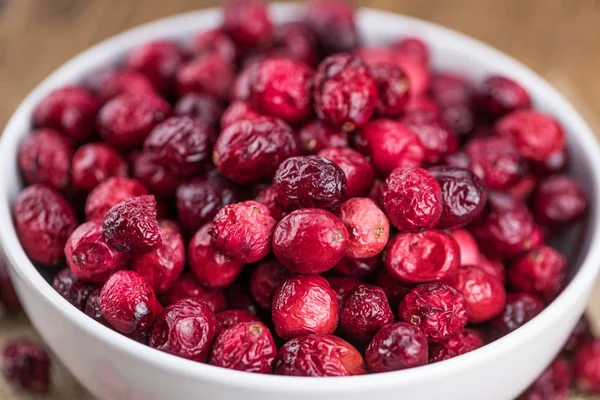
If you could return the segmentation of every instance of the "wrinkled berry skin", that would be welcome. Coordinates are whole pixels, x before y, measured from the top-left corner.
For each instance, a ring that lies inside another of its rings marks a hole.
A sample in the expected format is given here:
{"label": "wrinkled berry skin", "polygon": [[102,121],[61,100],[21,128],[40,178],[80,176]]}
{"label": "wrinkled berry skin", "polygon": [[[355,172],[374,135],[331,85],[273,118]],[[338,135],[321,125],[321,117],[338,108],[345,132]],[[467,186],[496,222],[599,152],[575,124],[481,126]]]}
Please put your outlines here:
{"label": "wrinkled berry skin", "polygon": [[278,260],[286,267],[294,272],[306,274],[316,274],[324,272],[334,267],[343,257],[348,246],[349,235],[342,221],[334,215],[324,210],[310,208],[306,208],[293,212],[282,219],[277,225],[273,234],[273,251]]}
{"label": "wrinkled berry skin", "polygon": [[371,117],[377,104],[378,98],[377,86],[370,74],[366,65],[358,57],[345,53],[341,53],[329,57],[322,61],[315,74],[313,95],[316,113],[320,119],[333,126],[348,132],[364,125]]}
{"label": "wrinkled berry skin", "polygon": [[481,336],[476,332],[466,328],[464,331],[455,335],[444,341],[437,343],[432,343],[429,348],[429,363],[434,363],[456,357],[474,350],[481,347],[485,344]]}
{"label": "wrinkled berry skin", "polygon": [[74,306],[80,310],[84,309],[88,296],[96,289],[90,284],[78,279],[77,278],[70,269],[66,268],[57,273],[53,280],[52,285],[53,289]]}
{"label": "wrinkled berry skin", "polygon": [[243,120],[231,125],[222,131],[216,142],[213,153],[213,161],[222,174],[233,181],[239,184],[255,183],[270,180],[274,175],[278,165],[288,158],[298,154],[298,145],[291,127],[279,119],[266,117],[249,120]]}
{"label": "wrinkled berry skin", "polygon": [[232,260],[215,247],[210,233],[213,223],[207,223],[198,230],[192,238],[188,246],[188,260],[191,271],[199,283],[208,288],[223,288],[228,286],[235,281],[242,270],[243,264]]}
{"label": "wrinkled berry skin", "polygon": [[18,164],[20,172],[28,184],[46,184],[60,190],[66,189],[71,180],[71,160],[74,152],[72,144],[68,138],[56,131],[48,129],[41,129],[31,133],[21,142],[18,152]]}
{"label": "wrinkled berry skin", "polygon": [[101,221],[94,220],[85,223],[81,225],[72,233],[67,242],[65,248],[65,253],[67,264],[75,276],[79,279],[88,282],[104,283],[114,272],[128,268],[129,262],[129,255],[118,251],[114,248],[106,243],[103,238],[102,225]]}
{"label": "wrinkled berry skin", "polygon": [[417,231],[423,228],[433,228],[440,220],[443,209],[443,200],[440,185],[432,175],[424,169],[409,167],[401,167],[394,170],[385,180],[382,187],[382,196],[384,208],[393,226],[402,231]]}
{"label": "wrinkled berry skin", "polygon": [[456,229],[464,226],[479,216],[483,210],[487,202],[487,191],[480,179],[470,171],[464,169],[446,166],[436,166],[428,169],[428,171],[438,182],[441,188],[443,208],[441,217],[436,228],[445,229]]}
{"label": "wrinkled berry skin", "polygon": [[139,254],[144,253],[148,253],[158,248],[162,244],[156,213],[156,202],[153,196],[146,195],[125,200],[111,208],[103,219],[103,232],[104,238],[107,243],[121,251]]}
{"label": "wrinkled berry skin", "polygon": [[564,175],[556,175],[541,180],[536,188],[532,198],[532,210],[537,222],[546,226],[553,227],[559,227],[579,220],[586,212],[588,205],[588,198],[586,193],[583,189],[576,181],[569,177]]}
{"label": "wrinkled berry skin", "polygon": [[171,172],[178,176],[187,176],[200,172],[205,164],[209,161],[213,145],[216,139],[216,133],[211,127],[200,121],[185,117],[173,117],[168,119],[155,127],[145,140],[144,145],[145,151],[151,153],[155,162],[165,167]]}
{"label": "wrinkled berry skin", "polygon": [[373,164],[379,175],[386,176],[393,170],[398,167],[417,167],[421,165],[424,159],[425,151],[423,146],[416,134],[400,123],[396,121],[388,119],[377,119],[369,122],[362,128],[356,139],[356,144],[360,151],[371,158]]}
{"label": "wrinkled berry skin", "polygon": [[258,265],[254,271],[250,280],[250,290],[253,297],[260,306],[266,310],[271,310],[273,294],[277,288],[291,276],[291,272],[278,263],[271,261],[267,261]]}
{"label": "wrinkled berry skin", "polygon": [[242,194],[238,188],[224,179],[219,175],[212,174],[207,176],[194,178],[180,183],[176,192],[176,200],[177,212],[179,221],[188,232],[195,232],[206,223],[212,221],[218,211],[227,205],[238,202],[242,199]]}
{"label": "wrinkled berry skin", "polygon": [[156,163],[152,154],[145,152],[133,152],[130,156],[130,169],[132,177],[136,179],[158,197],[170,199],[174,197],[178,183],[178,177],[163,166]]}
{"label": "wrinkled berry skin", "polygon": [[380,267],[381,258],[378,256],[362,259],[353,258],[347,255],[332,269],[336,272],[345,276],[354,277],[362,277],[367,276]]}
{"label": "wrinkled berry skin", "polygon": [[508,281],[512,287],[517,291],[535,295],[546,302],[552,301],[560,292],[563,288],[566,282],[567,270],[567,262],[564,256],[549,246],[541,246],[530,251],[525,255],[514,263],[508,272]]}
{"label": "wrinkled berry skin", "polygon": [[339,211],[339,217],[346,227],[349,237],[347,253],[351,258],[364,259],[372,257],[380,253],[385,247],[388,241],[390,228],[388,219],[383,212],[371,199],[355,197],[348,200],[341,205]]}
{"label": "wrinkled berry skin", "polygon": [[94,189],[98,184],[113,176],[127,176],[128,172],[127,162],[111,147],[103,143],[91,143],[83,146],[78,149],[73,156],[71,173],[72,177],[72,183],[75,188],[87,191]]}
{"label": "wrinkled berry skin", "polygon": [[307,65],[300,61],[287,58],[269,58],[260,63],[255,78],[252,83],[250,100],[253,106],[266,115],[274,116],[292,124],[304,121],[312,114],[312,103],[311,95],[313,72]]}
{"label": "wrinkled berry skin", "polygon": [[350,198],[364,196],[368,193],[373,184],[375,177],[375,172],[368,159],[360,153],[350,148],[325,148],[318,153],[318,156],[326,158],[332,161],[341,168],[345,175],[347,184],[346,191],[346,198]]}
{"label": "wrinkled berry skin", "polygon": [[574,360],[574,372],[575,384],[577,388],[587,393],[600,393],[600,339],[594,339],[582,345],[576,353]]}
{"label": "wrinkled berry skin", "polygon": [[273,182],[277,192],[277,201],[284,206],[291,208],[299,208],[314,207],[332,210],[339,206],[346,195],[347,183],[346,177],[342,169],[332,161],[320,156],[300,156],[298,157],[291,157],[281,163],[277,169]]}
{"label": "wrinkled berry skin", "polygon": [[220,250],[230,259],[242,263],[250,263],[255,262],[265,257],[271,249],[271,239],[276,222],[271,216],[267,207],[255,201],[247,201],[226,206],[217,213],[213,221],[213,225],[210,231],[215,247]]}
{"label": "wrinkled berry skin", "polygon": [[582,345],[588,341],[593,338],[593,333],[588,319],[586,315],[583,315],[579,320],[573,330],[568,340],[565,344],[563,348],[564,352],[572,353],[579,349]]}
{"label": "wrinkled berry skin", "polygon": [[424,160],[429,164],[434,164],[438,163],[446,156],[455,152],[458,148],[458,139],[456,135],[450,128],[444,120],[434,113],[426,112],[414,112],[408,114],[401,119],[401,123],[417,135],[424,147]]}
{"label": "wrinkled berry skin", "polygon": [[171,288],[166,294],[164,299],[166,305],[172,305],[185,298],[192,298],[201,301],[206,302],[215,313],[223,310],[227,308],[227,302],[223,293],[223,292],[217,289],[210,289],[199,285],[192,276],[192,275],[188,273],[182,275],[171,287]]}
{"label": "wrinkled berry skin", "polygon": [[351,5],[347,1],[333,0],[320,0],[309,3],[305,11],[304,21],[316,36],[319,43],[325,52],[329,54],[354,50],[359,45],[360,39],[358,31],[356,27],[354,11]]}
{"label": "wrinkled berry skin", "polygon": [[410,83],[408,77],[401,68],[391,63],[377,63],[369,66],[369,70],[377,86],[379,95],[376,111],[379,116],[393,118],[401,116],[404,111],[404,107],[409,98]]}
{"label": "wrinkled berry skin", "polygon": [[270,374],[273,362],[277,354],[277,350],[275,342],[268,328],[260,322],[241,322],[227,329],[221,333],[215,341],[212,350],[209,363],[219,367],[242,371],[266,374]]}
{"label": "wrinkled berry skin", "polygon": [[45,349],[27,339],[18,339],[7,343],[4,348],[2,353],[3,361],[2,373],[10,384],[17,388],[35,392],[47,392],[49,387],[51,361]]}
{"label": "wrinkled berry skin", "polygon": [[237,122],[245,120],[252,120],[257,119],[264,116],[245,101],[239,100],[232,102],[224,111],[221,117],[220,121],[221,129],[224,130]]}
{"label": "wrinkled berry skin", "polygon": [[501,282],[481,269],[475,266],[462,266],[444,280],[446,283],[463,294],[467,303],[468,310],[467,315],[470,323],[479,323],[487,321],[501,313],[504,307],[506,300],[506,295],[505,290]]}
{"label": "wrinkled berry skin", "polygon": [[224,30],[228,33],[235,42],[242,47],[255,47],[267,42],[271,39],[273,28],[266,6],[260,0],[229,0],[223,7],[224,20],[223,25]]}
{"label": "wrinkled berry skin", "polygon": [[176,77],[177,91],[180,96],[195,92],[206,93],[221,99],[226,99],[235,78],[235,73],[233,64],[219,55],[214,53],[203,55],[183,65],[179,70]]}
{"label": "wrinkled berry skin", "polygon": [[492,118],[497,118],[517,110],[523,109],[527,109],[531,107],[531,99],[528,93],[523,87],[513,80],[504,76],[497,75],[488,77],[483,83],[476,98],[476,107]]}
{"label": "wrinkled berry skin", "polygon": [[522,158],[517,149],[509,139],[502,137],[493,136],[487,137],[476,138],[469,142],[465,148],[465,152],[469,158],[468,167],[474,174],[478,176],[489,189],[502,191],[508,189],[519,181],[524,175],[524,167]]}
{"label": "wrinkled berry skin", "polygon": [[148,191],[139,181],[123,177],[111,177],[97,185],[89,194],[86,200],[85,209],[86,218],[89,220],[103,220],[106,215],[111,208],[125,200],[131,198],[147,195]]}
{"label": "wrinkled berry skin", "polygon": [[160,235],[163,242],[154,251],[144,254],[139,254],[132,256],[131,269],[141,275],[152,287],[154,291],[158,294],[166,292],[180,276],[185,266],[185,243],[180,233],[173,229],[165,227],[160,227]]}
{"label": "wrinkled berry skin", "polygon": [[52,129],[64,134],[75,142],[80,143],[88,141],[93,137],[94,133],[96,114],[100,105],[97,99],[85,88],[78,86],[67,86],[62,88],[54,90],[47,95],[38,103],[33,112],[33,123],[35,127]]}
{"label": "wrinkled berry skin", "polygon": [[462,294],[448,285],[441,283],[430,283],[418,286],[409,292],[401,302],[398,312],[400,319],[405,322],[419,327],[423,332],[430,343],[440,342],[447,339],[463,330],[467,322],[467,302]]}
{"label": "wrinkled berry skin", "polygon": [[420,331],[418,327],[402,322],[398,322],[385,325],[375,334],[368,346],[365,353],[365,358],[368,368],[371,373],[376,373],[393,371],[420,366],[428,363],[428,347],[425,335]]}
{"label": "wrinkled berry skin", "polygon": [[384,261],[384,265],[388,273],[397,280],[406,283],[423,283],[437,281],[449,276],[459,267],[460,259],[460,250],[456,241],[450,234],[439,230],[427,230],[417,233],[399,233],[392,237],[388,246]]}
{"label": "wrinkled berry skin", "polygon": [[506,296],[506,302],[503,312],[490,321],[490,335],[493,340],[504,336],[520,327],[537,315],[544,309],[544,305],[538,298],[533,295],[522,293],[508,293]]}
{"label": "wrinkled berry skin", "polygon": [[38,184],[27,187],[17,197],[13,205],[13,216],[18,237],[20,242],[28,256],[34,261],[49,266],[56,265],[64,260],[64,247],[68,238],[77,225],[77,221],[73,210],[66,200],[56,191],[48,186]]}
{"label": "wrinkled berry skin", "polygon": [[249,322],[260,322],[260,319],[256,316],[247,311],[243,310],[233,309],[227,309],[229,310],[222,311],[216,314],[217,324],[217,335],[229,328],[240,323]]}
{"label": "wrinkled berry skin", "polygon": [[123,94],[146,95],[156,94],[155,89],[148,79],[142,74],[132,71],[106,71],[92,77],[88,83],[102,104],[115,97]]}
{"label": "wrinkled berry skin", "polygon": [[304,154],[315,154],[324,149],[330,147],[342,148],[348,146],[349,142],[347,133],[339,129],[333,128],[318,119],[314,119],[301,126],[298,132],[301,149]]}
{"label": "wrinkled berry skin", "polygon": [[184,358],[203,363],[208,357],[212,343],[217,331],[217,320],[209,305],[202,301],[189,298],[180,301],[165,308],[155,321],[150,336],[149,344],[152,348]]}
{"label": "wrinkled berry skin", "polygon": [[378,286],[364,284],[359,286],[353,291],[347,294],[344,299],[340,311],[340,321],[341,327],[349,340],[353,342],[365,344],[368,343],[381,327],[394,321],[394,314],[393,314],[384,291]]}
{"label": "wrinkled berry skin", "polygon": [[189,93],[179,98],[173,109],[173,114],[177,116],[187,116],[196,120],[198,120],[209,126],[214,128],[218,127],[221,116],[224,111],[224,106],[218,98],[204,93]]}
{"label": "wrinkled berry skin", "polygon": [[100,296],[100,308],[105,319],[116,329],[120,332],[126,334],[140,333],[151,327],[157,315],[162,310],[151,287],[144,278],[135,272],[131,271],[118,271],[109,278],[102,289]]}
{"label": "wrinkled berry skin", "polygon": [[282,338],[286,340],[295,337],[314,333],[324,335],[332,334],[337,327],[339,314],[337,296],[325,278],[314,275],[299,275],[290,278],[277,288],[273,296],[272,311],[272,317],[276,332]]}
{"label": "wrinkled berry skin", "polygon": [[546,399],[565,400],[569,398],[569,393],[573,378],[573,369],[570,364],[569,360],[558,356],[552,363],[536,380],[526,391],[519,396],[517,400],[537,400]]}
{"label": "wrinkled berry skin", "polygon": [[274,363],[274,371],[276,375],[321,377],[362,375],[367,373],[363,356],[350,344],[337,336],[327,335],[311,334],[290,339],[279,351]]}

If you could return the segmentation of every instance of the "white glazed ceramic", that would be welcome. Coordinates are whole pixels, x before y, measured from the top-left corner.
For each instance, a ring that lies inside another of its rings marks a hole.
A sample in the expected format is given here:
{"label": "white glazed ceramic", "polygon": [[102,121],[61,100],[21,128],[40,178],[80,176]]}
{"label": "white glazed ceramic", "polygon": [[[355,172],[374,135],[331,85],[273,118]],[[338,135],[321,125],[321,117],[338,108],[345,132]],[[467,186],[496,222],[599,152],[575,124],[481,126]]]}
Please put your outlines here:
{"label": "white glazed ceramic", "polygon": [[[18,241],[11,218],[10,205],[21,187],[16,167],[16,150],[19,142],[30,131],[30,115],[35,104],[52,89],[80,80],[93,71],[116,61],[134,46],[156,38],[189,39],[195,32],[220,24],[220,13],[216,10],[206,10],[173,17],[145,25],[114,37],[82,53],[55,72],[33,91],[20,106],[4,131],[0,146],[0,240],[8,260],[17,291],[32,322],[52,349],[75,375],[94,395],[103,400],[197,400],[363,400],[367,398],[381,400],[452,400],[508,400],[517,396],[543,369],[557,353],[584,309],[600,264],[599,214],[595,200],[587,222],[587,233],[583,239],[576,238],[581,248],[571,259],[573,269],[577,271],[568,287],[545,311],[517,331],[479,350],[441,363],[398,372],[346,378],[298,378],[250,374],[222,369],[174,357],[134,342],[95,322],[73,307],[51,288],[28,259]],[[408,34],[415,34],[425,39],[432,49],[434,67],[463,71],[478,81],[490,73],[504,73],[522,83],[533,96],[536,107],[556,116],[568,132],[573,173],[587,189],[592,199],[597,199],[600,186],[600,154],[593,134],[581,117],[560,94],[536,74],[511,58],[473,39],[439,26],[414,19],[374,10],[360,10],[357,21],[367,43],[384,42]],[[281,21],[297,17],[295,5],[276,5],[271,8],[276,20]]]}

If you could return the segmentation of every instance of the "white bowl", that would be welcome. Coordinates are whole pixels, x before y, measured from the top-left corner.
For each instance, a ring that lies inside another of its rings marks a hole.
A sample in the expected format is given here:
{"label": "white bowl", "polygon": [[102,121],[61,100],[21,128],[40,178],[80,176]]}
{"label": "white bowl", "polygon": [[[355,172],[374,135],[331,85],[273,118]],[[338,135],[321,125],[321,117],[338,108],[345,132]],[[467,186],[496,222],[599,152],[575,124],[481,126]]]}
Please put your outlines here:
{"label": "white bowl", "polygon": [[[52,89],[81,80],[92,71],[116,62],[132,47],[153,39],[166,37],[181,40],[189,39],[196,31],[218,25],[221,18],[218,10],[211,9],[177,16],[151,23],[116,36],[80,54],[51,75],[26,98],[7,125],[0,143],[0,203],[0,241],[6,255],[17,291],[32,322],[47,343],[75,376],[97,397],[104,400],[129,399],[167,400],[171,399],[240,400],[363,400],[367,398],[382,400],[413,399],[507,400],[514,398],[537,376],[559,351],[584,309],[600,265],[600,236],[597,231],[600,223],[597,202],[592,201],[585,236],[571,236],[579,245],[576,253],[570,260],[574,275],[568,287],[548,308],[520,329],[493,343],[470,353],[444,362],[403,371],[365,376],[336,378],[299,378],[251,374],[223,369],[182,359],[155,350],[128,339],[97,323],[73,307],[52,289],[28,259],[17,238],[11,216],[11,204],[22,186],[16,167],[17,145],[30,130],[30,118],[34,105]],[[513,59],[469,37],[433,24],[410,18],[373,10],[361,10],[358,15],[359,26],[367,43],[382,43],[407,34],[415,34],[425,39],[432,49],[434,67],[461,71],[478,80],[492,73],[501,73],[512,77],[523,84],[533,96],[535,107],[555,115],[568,132],[572,174],[584,185],[593,201],[597,198],[600,185],[600,155],[594,135],[581,117],[565,99],[543,79]],[[292,19],[299,14],[295,5],[276,5],[271,8],[276,22]]]}

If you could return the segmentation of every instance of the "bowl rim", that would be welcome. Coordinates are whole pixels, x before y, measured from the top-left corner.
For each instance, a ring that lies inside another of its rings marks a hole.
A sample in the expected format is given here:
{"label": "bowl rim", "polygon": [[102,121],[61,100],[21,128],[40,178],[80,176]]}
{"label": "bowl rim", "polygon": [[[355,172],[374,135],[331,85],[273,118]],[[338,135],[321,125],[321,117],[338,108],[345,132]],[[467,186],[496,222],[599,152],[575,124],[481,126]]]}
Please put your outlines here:
{"label": "bowl rim", "polygon": [[[600,268],[600,235],[596,233],[600,223],[600,215],[594,207],[589,216],[588,226],[591,238],[588,251],[578,271],[564,290],[546,309],[523,327],[496,341],[474,351],[446,361],[400,371],[360,376],[329,378],[312,378],[308,386],[306,380],[298,377],[253,374],[225,369],[180,358],[151,348],[131,340],[98,323],[68,303],[47,283],[28,258],[18,240],[12,218],[7,174],[0,174],[0,220],[11,222],[0,230],[0,244],[13,272],[30,290],[34,290],[80,329],[131,357],[189,378],[202,379],[240,389],[264,390],[268,388],[300,394],[346,393],[396,387],[409,383],[431,383],[431,377],[445,377],[475,365],[485,365],[489,360],[501,357],[506,351],[543,334],[554,322],[555,318],[568,312],[580,293],[589,288]],[[408,24],[456,43],[468,53],[476,53],[510,75],[517,75],[549,102],[559,105],[562,111],[560,116],[576,128],[569,133],[570,139],[579,142],[591,171],[600,171],[600,149],[590,127],[564,97],[546,81],[527,67],[504,53],[476,39],[442,26],[415,18],[389,12],[365,8],[357,10],[359,26],[376,21],[385,27],[386,23]],[[0,140],[0,165],[6,172],[15,168],[16,149],[25,129],[22,120],[30,115],[36,99],[58,85],[54,82],[73,73],[90,72],[91,61],[104,53],[121,54],[135,43],[169,35],[171,29],[180,22],[201,20],[213,24],[221,18],[218,8],[210,8],[171,16],[144,24],[113,36],[80,53],[59,67],[32,91],[19,106],[9,121]],[[274,16],[291,15],[298,9],[299,4],[271,4],[270,9]],[[590,198],[595,199],[600,186],[600,174],[591,174]]]}

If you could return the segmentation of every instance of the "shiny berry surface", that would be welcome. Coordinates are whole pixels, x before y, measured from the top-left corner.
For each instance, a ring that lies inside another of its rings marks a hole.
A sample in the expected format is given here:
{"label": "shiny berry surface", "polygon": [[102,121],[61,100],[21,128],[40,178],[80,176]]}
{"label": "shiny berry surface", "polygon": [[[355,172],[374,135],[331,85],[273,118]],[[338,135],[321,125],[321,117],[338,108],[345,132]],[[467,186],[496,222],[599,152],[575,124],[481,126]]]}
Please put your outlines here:
{"label": "shiny berry surface", "polygon": [[137,180],[123,177],[111,177],[100,183],[90,192],[86,200],[85,207],[85,215],[88,220],[103,220],[110,209],[121,202],[131,198],[147,195],[148,191],[144,185]]}
{"label": "shiny berry surface", "polygon": [[564,175],[555,175],[544,179],[539,182],[534,192],[532,199],[532,208],[536,221],[544,225],[551,227],[556,227],[577,221],[584,215],[587,209],[589,200],[587,195],[582,186],[573,179]]}
{"label": "shiny berry surface", "polygon": [[314,154],[324,149],[333,147],[338,148],[343,148],[348,147],[349,141],[348,134],[340,129],[333,128],[318,119],[314,119],[301,126],[298,132],[301,150],[305,154]]}
{"label": "shiny berry surface", "polygon": [[128,175],[128,169],[127,164],[118,152],[110,146],[104,143],[91,143],[83,146],[78,149],[73,156],[71,174],[73,187],[87,191],[94,189],[100,183],[111,177],[119,176],[123,177]]}
{"label": "shiny berry surface", "polygon": [[368,346],[365,353],[365,358],[369,371],[374,373],[400,370],[424,365],[428,363],[428,347],[426,338],[423,332],[413,325],[402,322],[396,322],[396,323],[385,325],[375,334]]}
{"label": "shiny berry surface", "polygon": [[367,158],[357,151],[350,148],[329,147],[322,150],[318,153],[318,156],[326,158],[332,161],[340,167],[344,173],[347,182],[346,193],[346,198],[365,196],[371,187],[375,178],[375,173],[371,164]]}
{"label": "shiny berry surface", "polygon": [[506,297],[506,303],[503,311],[497,316],[490,321],[490,329],[491,337],[494,339],[504,336],[520,327],[533,318],[543,310],[544,306],[541,300],[533,295],[522,293],[509,293]]}
{"label": "shiny berry surface", "polygon": [[340,309],[340,319],[341,327],[348,339],[353,342],[365,344],[368,343],[378,330],[382,327],[394,321],[394,314],[393,314],[384,291],[379,287],[372,285],[363,284],[347,294]]}
{"label": "shiny berry surface", "polygon": [[382,252],[388,242],[390,227],[388,219],[383,212],[371,199],[355,197],[348,200],[341,205],[338,213],[339,217],[346,227],[349,237],[348,246],[346,251],[349,256],[358,259],[365,259],[373,257]]}
{"label": "shiny berry surface", "polygon": [[214,312],[220,312],[227,308],[227,301],[223,292],[218,289],[211,289],[203,287],[194,279],[192,275],[188,273],[184,273],[172,286],[170,290],[164,295],[164,304],[168,306],[174,304],[183,299],[190,298],[207,303]]}
{"label": "shiny berry surface", "polygon": [[58,272],[53,279],[52,284],[53,289],[57,291],[61,296],[74,306],[80,310],[84,309],[88,297],[96,288],[91,284],[78,279],[70,269],[66,268]]}

